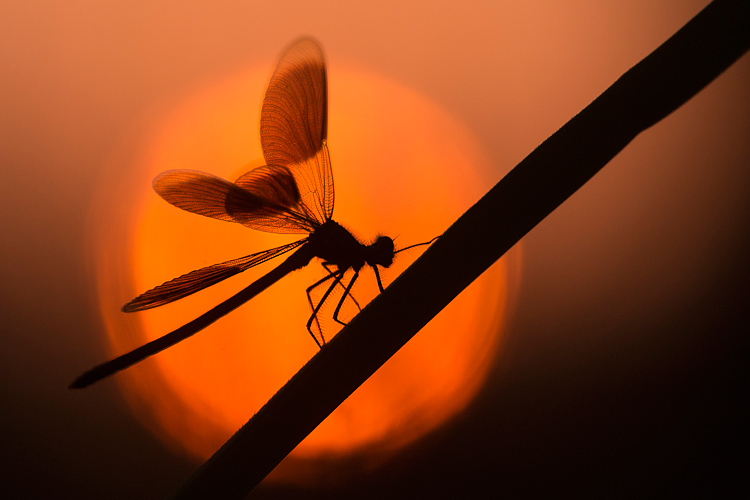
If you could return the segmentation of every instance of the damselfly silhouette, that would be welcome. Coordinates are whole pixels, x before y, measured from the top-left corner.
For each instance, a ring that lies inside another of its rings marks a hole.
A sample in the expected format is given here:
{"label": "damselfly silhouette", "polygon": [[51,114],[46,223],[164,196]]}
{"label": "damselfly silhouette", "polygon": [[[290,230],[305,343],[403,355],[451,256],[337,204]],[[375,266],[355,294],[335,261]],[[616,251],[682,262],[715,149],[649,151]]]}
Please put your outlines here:
{"label": "damselfly silhouette", "polygon": [[[134,312],[164,305],[187,296],[276,257],[296,249],[282,264],[237,294],[189,323],[162,337],[84,373],[71,384],[70,388],[82,388],[140,361],[189,337],[241,305],[287,274],[305,266],[315,257],[320,258],[328,274],[305,290],[312,312],[306,327],[320,348],[325,342],[318,317],[321,307],[337,287],[344,290],[333,312],[333,319],[342,324],[339,315],[347,296],[359,307],[350,293],[365,263],[372,267],[381,293],[383,288],[378,266],[389,268],[396,253],[393,240],[382,235],[372,244],[362,244],[346,229],[332,220],[334,201],[333,177],[327,144],[327,77],[323,52],[313,40],[303,39],[292,45],[283,55],[272,77],[262,105],[260,129],[261,145],[266,165],[251,170],[233,183],[210,174],[192,170],[174,170],[163,172],[153,182],[154,189],[163,199],[181,209],[216,219],[239,223],[253,229],[270,232],[308,234],[300,240],[275,248],[193,271],[158,286],[138,296],[122,308],[124,312]],[[326,286],[325,292],[316,304],[311,294],[317,287]],[[349,270],[354,271],[347,284],[342,281]]]}

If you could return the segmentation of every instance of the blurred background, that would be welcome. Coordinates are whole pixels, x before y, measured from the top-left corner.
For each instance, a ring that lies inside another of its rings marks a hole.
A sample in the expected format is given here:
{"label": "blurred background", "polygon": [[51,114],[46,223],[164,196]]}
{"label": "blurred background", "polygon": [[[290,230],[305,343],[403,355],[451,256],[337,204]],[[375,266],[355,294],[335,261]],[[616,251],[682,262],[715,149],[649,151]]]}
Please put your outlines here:
{"label": "blurred background", "polygon": [[[171,451],[134,417],[114,383],[72,394],[66,388],[71,379],[108,355],[96,295],[89,234],[93,193],[115,158],[126,162],[152,119],[197,89],[257,65],[271,69],[282,48],[302,34],[314,35],[325,46],[331,80],[340,66],[358,67],[401,84],[435,103],[470,130],[494,169],[487,190],[541,142],[701,10],[708,1],[665,1],[393,2],[151,2],[31,1],[0,5],[0,312],[3,318],[1,359],[2,485],[12,498],[161,498],[182,482],[198,464]],[[368,474],[302,491],[297,485],[263,484],[253,498],[357,498],[470,497],[489,492],[517,496],[657,496],[718,492],[741,481],[741,466],[729,457],[745,448],[740,432],[747,389],[745,383],[748,280],[750,157],[750,60],[746,56],[686,105],[636,139],[598,175],[523,240],[523,261],[515,307],[486,384],[462,414]]]}

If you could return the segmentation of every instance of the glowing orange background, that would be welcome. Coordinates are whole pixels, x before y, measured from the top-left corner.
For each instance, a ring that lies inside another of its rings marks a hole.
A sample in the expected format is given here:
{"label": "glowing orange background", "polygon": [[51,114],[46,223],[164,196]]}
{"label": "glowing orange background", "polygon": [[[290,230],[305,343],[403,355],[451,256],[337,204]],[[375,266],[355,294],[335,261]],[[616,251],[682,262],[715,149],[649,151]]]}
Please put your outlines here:
{"label": "glowing orange background", "polygon": [[[144,184],[133,196],[133,210],[122,214],[117,225],[108,217],[96,232],[102,309],[115,355],[169,332],[238,291],[277,263],[271,263],[171,305],[124,317],[118,307],[135,294],[188,271],[291,241],[286,238],[200,217],[173,208],[151,191],[148,179],[166,169],[195,167],[232,180],[262,161],[258,137],[259,109],[269,69],[246,72],[197,92],[166,115],[144,147],[144,157],[130,168]],[[385,227],[401,247],[428,239],[440,233],[482,194],[481,173],[489,168],[473,137],[457,121],[425,98],[382,77],[334,66],[330,80],[329,145],[334,163],[337,218],[362,238],[374,238]],[[144,363],[152,367],[137,367],[122,375],[125,390],[143,420],[174,447],[205,460],[279,389],[318,349],[304,328],[310,313],[303,290],[325,274],[316,263],[289,276],[257,298],[188,341]],[[349,454],[382,456],[427,433],[466,406],[481,385],[498,346],[509,290],[506,258],[457,299],[293,452],[292,459],[307,458],[306,463],[279,469],[274,478],[315,480],[314,463],[321,457],[346,459]],[[366,270],[353,292],[364,305],[378,292],[371,271]],[[416,249],[398,256],[395,264],[383,273],[387,283],[421,252]],[[104,184],[95,213],[106,212],[113,186]],[[111,264],[118,251],[129,264],[119,268]],[[121,245],[122,233],[133,232],[133,244]],[[335,333],[334,322],[326,321],[328,338]],[[329,462],[319,474],[334,475]],[[129,295],[120,284],[133,280]],[[518,251],[511,269],[518,273]],[[329,306],[321,315],[332,314]]]}
{"label": "glowing orange background", "polygon": [[[122,223],[149,199],[152,173],[132,171],[155,151],[143,151],[171,113],[204,90],[254,67],[263,73],[257,91],[247,90],[249,122],[282,47],[304,33],[317,37],[325,48],[332,75],[361,71],[412,89],[464,125],[489,165],[478,180],[486,191],[534,148],[708,4],[709,0],[546,0],[475,2],[386,0],[253,2],[31,0],[0,3],[0,337],[2,492],[9,498],[162,499],[196,469],[197,462],[165,444],[135,416],[117,381],[108,381],[73,395],[65,388],[76,375],[107,358],[111,349],[100,312],[95,229],[108,219],[116,238],[109,278],[120,295],[112,310],[141,290],[120,269],[133,269],[134,226]],[[477,498],[489,491],[505,497],[606,498],[615,490],[625,497],[728,497],[720,490],[745,478],[733,456],[744,453],[737,438],[746,427],[746,345],[750,291],[750,168],[750,58],[744,57],[679,110],[641,135],[594,178],[523,239],[523,276],[512,317],[482,388],[458,416],[350,483],[305,488],[269,482],[254,492],[254,498]],[[432,237],[398,229],[385,219],[365,228],[347,217],[359,211],[344,199],[345,152],[331,144],[338,192],[336,216],[366,240],[382,230],[404,244]],[[257,122],[225,130],[246,148],[224,164],[240,167],[256,159]],[[128,347],[139,344],[137,316],[120,314]],[[238,228],[237,256],[257,249],[248,230]],[[154,361],[124,376],[163,380]],[[108,186],[106,209],[91,210],[101,186]],[[221,334],[203,332],[193,342],[221,342]],[[187,411],[179,397],[167,401],[177,416]],[[294,330],[275,337],[305,339],[305,331]],[[216,152],[197,168],[213,171]],[[153,411],[143,403],[137,414]]]}

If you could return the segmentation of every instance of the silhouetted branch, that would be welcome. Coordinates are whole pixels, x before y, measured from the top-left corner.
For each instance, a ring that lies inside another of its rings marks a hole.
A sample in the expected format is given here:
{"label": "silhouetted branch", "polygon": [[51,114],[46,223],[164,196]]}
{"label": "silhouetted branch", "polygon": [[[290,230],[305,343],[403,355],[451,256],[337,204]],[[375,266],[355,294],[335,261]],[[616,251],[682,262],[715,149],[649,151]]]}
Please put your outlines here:
{"label": "silhouetted branch", "polygon": [[[176,499],[242,498],[343,401],[456,296],[527,233],[584,184],[635,137],[685,103],[745,53],[750,46],[750,3],[745,0],[717,0],[708,6],[676,34],[627,73],[527,157],[445,232],[419,259],[366,308],[280,390],[247,424],[243,427],[172,496]],[[467,258],[466,248],[472,248],[471,258]]]}

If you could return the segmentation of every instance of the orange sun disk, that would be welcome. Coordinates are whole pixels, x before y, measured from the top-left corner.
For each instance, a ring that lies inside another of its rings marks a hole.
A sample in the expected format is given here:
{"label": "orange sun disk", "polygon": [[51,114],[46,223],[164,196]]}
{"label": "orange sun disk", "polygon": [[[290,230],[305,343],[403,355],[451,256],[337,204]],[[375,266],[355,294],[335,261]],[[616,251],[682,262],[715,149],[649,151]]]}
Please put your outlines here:
{"label": "orange sun disk", "polygon": [[[132,314],[121,313],[118,308],[137,294],[191,270],[283,244],[301,237],[264,233],[184,212],[162,201],[150,188],[150,180],[161,171],[178,168],[199,169],[232,180],[263,161],[258,138],[260,106],[269,74],[265,71],[249,71],[197,92],[164,116],[126,172],[134,189],[123,189],[122,207],[113,196],[101,196],[96,209],[122,218],[117,225],[110,216],[97,230],[97,271],[101,309],[114,356],[175,329],[243,288],[283,260],[278,259],[167,306]],[[329,72],[329,140],[336,190],[335,219],[367,243],[381,233],[395,238],[397,248],[431,239],[445,230],[449,224],[478,199],[490,183],[481,177],[490,170],[476,142],[465,128],[427,99],[393,82],[368,73],[333,67]],[[315,260],[308,267],[289,276],[195,336],[115,376],[140,420],[175,449],[202,460],[210,455],[245,422],[318,350],[305,325],[310,313],[304,290],[324,274]],[[332,459],[392,451],[423,436],[463,409],[478,391],[496,354],[508,305],[509,278],[517,272],[518,260],[502,260],[476,281],[316,429],[272,475],[279,480],[308,481],[333,472],[314,469],[323,456],[330,469]],[[364,269],[352,293],[364,305],[378,292],[371,269]],[[399,254],[393,267],[384,272],[385,283],[392,281],[424,249],[418,248]],[[321,313],[327,338],[336,333],[330,306]],[[113,193],[113,186],[104,186],[103,192]]]}

